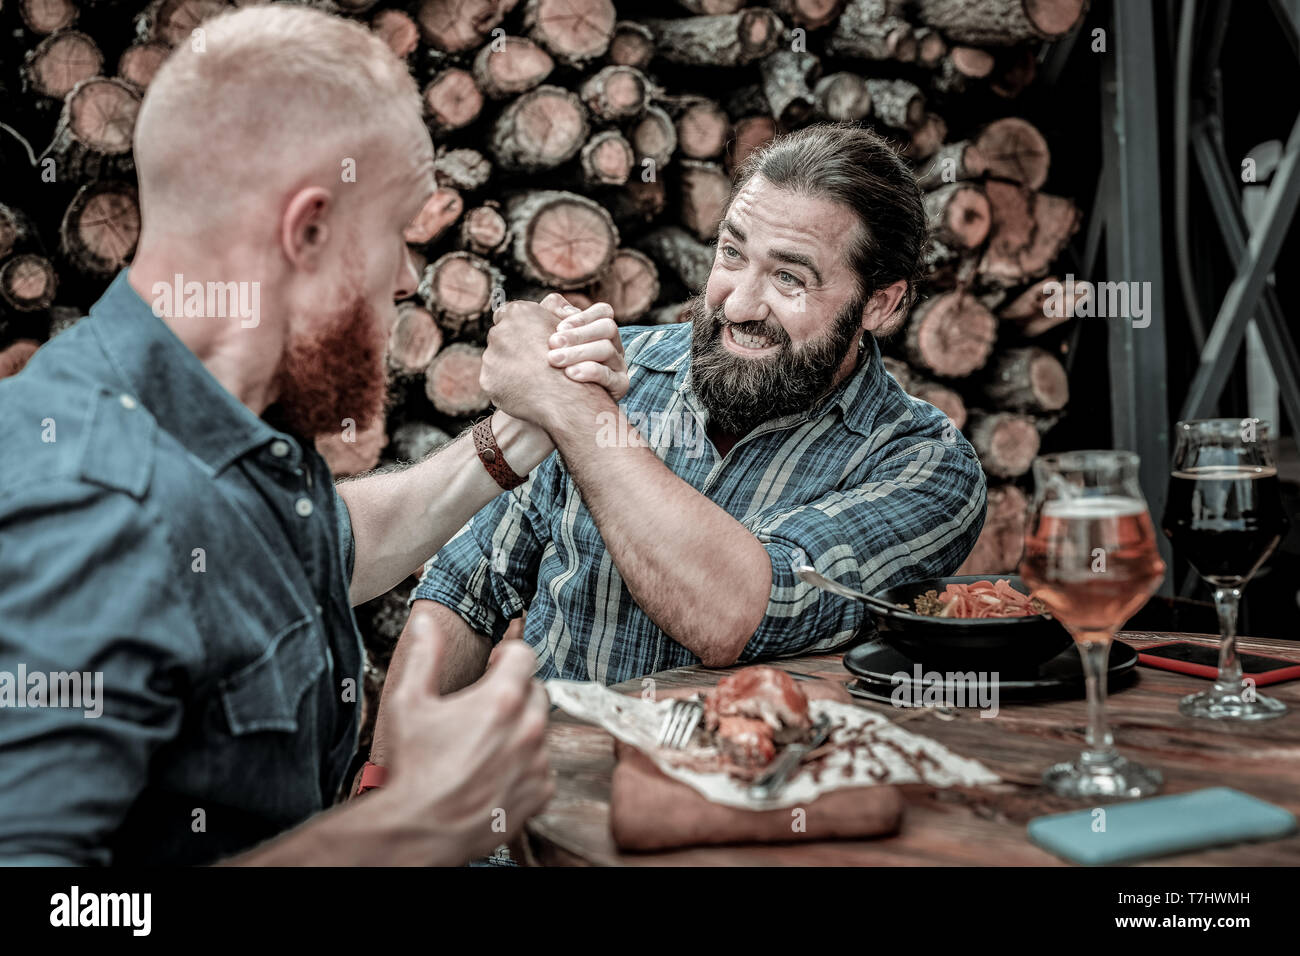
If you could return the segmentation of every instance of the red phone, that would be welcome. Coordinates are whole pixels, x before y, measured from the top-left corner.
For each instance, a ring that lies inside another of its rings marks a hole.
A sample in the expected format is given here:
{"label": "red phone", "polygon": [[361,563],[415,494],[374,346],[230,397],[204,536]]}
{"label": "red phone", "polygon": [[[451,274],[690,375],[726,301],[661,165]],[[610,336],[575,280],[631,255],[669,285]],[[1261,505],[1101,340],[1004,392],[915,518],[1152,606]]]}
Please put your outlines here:
{"label": "red phone", "polygon": [[[1179,641],[1148,646],[1138,652],[1139,662],[1145,665],[1209,679],[1216,679],[1218,670],[1219,646]],[[1243,670],[1243,676],[1252,679],[1257,687],[1300,678],[1300,662],[1248,653],[1239,653],[1238,657]]]}

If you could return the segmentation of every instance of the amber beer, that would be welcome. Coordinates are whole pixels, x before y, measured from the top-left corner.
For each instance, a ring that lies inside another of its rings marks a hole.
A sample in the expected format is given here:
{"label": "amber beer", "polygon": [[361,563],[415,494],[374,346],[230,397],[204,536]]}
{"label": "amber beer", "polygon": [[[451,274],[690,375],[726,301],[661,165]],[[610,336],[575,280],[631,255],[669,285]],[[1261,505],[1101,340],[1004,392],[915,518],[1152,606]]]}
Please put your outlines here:
{"label": "amber beer", "polygon": [[1135,498],[1108,495],[1059,499],[1045,502],[1037,528],[1027,537],[1021,571],[1024,581],[1079,643],[1108,643],[1116,630],[1135,613],[1158,588],[1166,570],[1157,550],[1154,527],[1143,501]]}

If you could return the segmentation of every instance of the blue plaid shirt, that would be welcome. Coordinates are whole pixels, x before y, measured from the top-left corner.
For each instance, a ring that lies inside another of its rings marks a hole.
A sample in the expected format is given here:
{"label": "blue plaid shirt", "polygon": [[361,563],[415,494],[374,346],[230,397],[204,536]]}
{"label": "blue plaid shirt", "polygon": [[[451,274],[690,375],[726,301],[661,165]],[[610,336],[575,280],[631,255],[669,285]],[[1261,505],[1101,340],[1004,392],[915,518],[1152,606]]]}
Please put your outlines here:
{"label": "blue plaid shirt", "polygon": [[[686,324],[621,329],[631,376],[631,388],[621,403],[628,418],[664,462],[677,475],[748,528],[772,556],[772,589],[765,617],[740,656],[744,662],[826,650],[850,640],[863,619],[863,605],[817,590],[794,577],[793,566],[806,563],[845,585],[866,591],[953,572],[972,549],[985,517],[985,482],[974,450],[937,408],[909,396],[884,369],[874,338],[862,366],[812,410],[763,422],[722,457],[703,433],[708,418],[688,382],[691,328]],[[510,619],[527,610],[524,637],[539,656],[538,676],[615,683],[668,668],[700,663],[698,657],[663,631],[634,602],[561,456],[553,453],[517,490],[501,495],[478,513],[427,565],[411,599],[430,599],[454,609],[473,629],[500,641]],[[611,424],[604,440],[622,440]]]}

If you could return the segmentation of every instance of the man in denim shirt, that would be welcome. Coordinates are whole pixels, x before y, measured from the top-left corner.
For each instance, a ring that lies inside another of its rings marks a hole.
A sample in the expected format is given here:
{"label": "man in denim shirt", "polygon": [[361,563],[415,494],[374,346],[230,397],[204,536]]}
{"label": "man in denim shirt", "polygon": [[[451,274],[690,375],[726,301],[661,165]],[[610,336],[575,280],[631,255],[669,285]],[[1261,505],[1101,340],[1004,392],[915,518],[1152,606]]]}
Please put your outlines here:
{"label": "man in denim shirt", "polygon": [[[431,638],[414,649],[406,678],[392,689],[394,739],[390,784],[359,801],[310,819],[336,801],[357,742],[363,652],[350,608],[396,585],[481,507],[547,456],[553,447],[545,431],[501,411],[475,430],[484,452],[466,435],[416,466],[335,486],[311,439],[382,414],[385,345],[394,301],[413,294],[416,278],[402,232],[433,191],[432,151],[417,90],[404,65],[364,25],[278,3],[204,21],[205,51],[179,47],[151,84],[135,131],[143,225],[137,253],[84,320],[39,350],[24,371],[0,386],[0,863],[202,863],[229,858],[258,863],[460,863],[503,842],[546,802],[552,789],[542,739],[548,709],[531,653],[520,646],[466,694],[440,698],[441,647]],[[529,385],[529,399],[497,402],[526,415],[532,402],[564,404],[590,389],[620,397],[628,378],[620,354],[564,370],[547,366],[545,342],[556,319],[534,314],[512,323],[512,351],[493,359]],[[606,307],[579,316],[618,342]]]}

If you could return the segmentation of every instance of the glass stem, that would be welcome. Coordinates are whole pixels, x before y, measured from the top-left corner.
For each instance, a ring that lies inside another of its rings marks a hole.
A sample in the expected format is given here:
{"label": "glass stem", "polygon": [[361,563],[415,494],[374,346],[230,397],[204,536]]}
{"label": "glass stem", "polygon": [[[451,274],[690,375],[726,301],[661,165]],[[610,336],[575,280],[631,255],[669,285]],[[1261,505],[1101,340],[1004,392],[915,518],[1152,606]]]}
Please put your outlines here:
{"label": "glass stem", "polygon": [[1084,642],[1079,644],[1086,681],[1088,708],[1088,725],[1086,735],[1087,748],[1083,755],[1085,761],[1104,762],[1114,757],[1113,737],[1106,718],[1105,709],[1108,658],[1111,644],[1110,635],[1098,635],[1106,639]]}
{"label": "glass stem", "polygon": [[1242,685],[1242,668],[1236,651],[1236,632],[1239,602],[1241,597],[1241,590],[1237,588],[1217,588],[1214,592],[1214,598],[1220,622],[1221,638],[1219,653],[1219,670],[1216,682],[1216,690],[1240,692]]}

